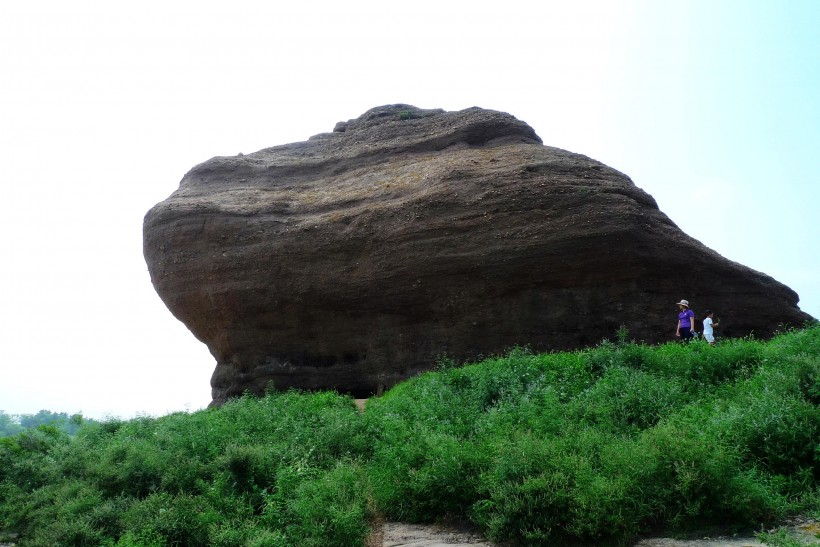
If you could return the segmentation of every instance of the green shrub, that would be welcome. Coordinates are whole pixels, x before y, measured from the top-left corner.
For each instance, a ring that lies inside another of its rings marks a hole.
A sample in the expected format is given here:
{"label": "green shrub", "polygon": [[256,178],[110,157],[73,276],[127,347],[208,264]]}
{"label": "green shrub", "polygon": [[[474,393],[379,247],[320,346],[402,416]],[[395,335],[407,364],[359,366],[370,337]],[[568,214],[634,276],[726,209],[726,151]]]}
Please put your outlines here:
{"label": "green shrub", "polygon": [[620,443],[616,438],[598,431],[587,429],[562,437],[547,439],[524,435],[500,448],[492,467],[482,474],[479,488],[480,498],[473,505],[472,516],[487,532],[490,538],[499,541],[510,539],[529,545],[549,545],[580,540],[588,542],[615,537],[629,537],[638,530],[642,515],[633,502],[636,493],[623,469],[613,468],[607,463],[609,454],[605,447]]}
{"label": "green shrub", "polygon": [[674,421],[646,432],[642,439],[643,449],[650,455],[642,483],[653,484],[657,492],[660,520],[678,529],[683,529],[705,525],[719,525],[727,523],[748,526],[770,521],[783,516],[784,498],[772,487],[768,477],[755,468],[742,466],[742,448],[728,444],[712,431],[701,429],[700,424]]}
{"label": "green shrub", "polygon": [[51,454],[69,442],[69,435],[52,426],[40,426],[33,429],[28,429],[17,435],[8,437],[0,438],[0,482],[8,481],[19,486],[25,490],[30,491],[59,479],[58,469]]}
{"label": "green shrub", "polygon": [[172,496],[166,493],[155,493],[133,504],[123,516],[123,528],[134,533],[137,537],[150,538],[151,542],[160,541],[165,545],[194,546],[208,545],[209,528],[221,521],[222,517],[214,511],[204,498],[185,495]]}
{"label": "green shrub", "polygon": [[578,396],[573,403],[572,410],[579,420],[590,425],[594,425],[612,433],[623,432],[640,431],[654,426],[663,418],[668,416],[690,399],[677,378],[668,378],[638,370],[618,366],[609,368],[596,384]]}
{"label": "green shrub", "polygon": [[397,444],[384,444],[379,447],[370,468],[373,494],[377,508],[388,518],[406,522],[429,522],[450,513],[459,514],[465,511],[475,497],[478,473],[481,468],[481,455],[473,444],[442,433],[419,430],[412,442]]}
{"label": "green shrub", "polygon": [[788,476],[797,473],[802,469],[813,469],[818,473],[817,449],[820,436],[820,408],[803,399],[787,393],[778,393],[778,389],[761,388],[760,381],[744,383],[740,393],[735,399],[731,400],[720,414],[720,421],[712,426],[720,429],[728,442],[744,448],[748,462],[764,468],[771,474]]}
{"label": "green shrub", "polygon": [[19,535],[19,545],[169,546],[174,545],[362,545],[376,515],[406,521],[437,521],[452,517],[472,519],[491,539],[534,545],[625,543],[638,534],[657,527],[681,529],[726,524],[758,528],[796,512],[820,516],[820,379],[820,325],[781,334],[769,342],[746,340],[651,346],[629,342],[626,335],[583,351],[535,355],[525,348],[462,367],[452,362],[394,387],[359,413],[351,398],[332,393],[271,393],[261,398],[245,397],[197,413],[84,424],[73,438],[53,427],[43,426],[0,439],[0,528]]}
{"label": "green shrub", "polygon": [[368,492],[367,479],[364,469],[359,465],[348,462],[341,462],[333,468],[311,480],[301,482],[294,492],[295,496],[288,506],[296,525],[287,528],[291,544],[309,546],[336,546],[343,547],[363,545],[369,532],[368,522],[372,517],[368,504]]}

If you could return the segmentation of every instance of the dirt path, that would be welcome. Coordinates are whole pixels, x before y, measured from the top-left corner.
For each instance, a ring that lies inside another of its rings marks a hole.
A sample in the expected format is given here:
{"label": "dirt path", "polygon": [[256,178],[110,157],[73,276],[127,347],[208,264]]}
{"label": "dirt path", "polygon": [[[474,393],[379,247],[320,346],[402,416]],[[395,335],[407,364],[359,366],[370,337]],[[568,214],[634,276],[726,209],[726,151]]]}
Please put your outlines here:
{"label": "dirt path", "polygon": [[442,547],[459,545],[463,546],[486,547],[491,547],[495,545],[487,541],[477,532],[463,528],[457,528],[440,525],[416,525],[396,523],[384,523],[382,529],[381,543],[374,547]]}
{"label": "dirt path", "polygon": [[[449,547],[453,546],[492,547],[501,547],[484,539],[476,530],[463,526],[439,525],[419,525],[385,522],[378,522],[367,543],[367,547]],[[635,543],[632,547],[766,547],[766,545],[753,537],[719,537],[690,540],[679,540],[668,538],[648,538]],[[793,539],[803,546],[820,546],[820,522],[808,519],[802,519],[782,527]],[[0,547],[15,547],[15,543],[0,542]]]}
{"label": "dirt path", "polygon": [[[465,528],[441,525],[416,525],[386,522],[379,525],[368,543],[368,547],[446,547],[453,546],[498,547],[484,538],[476,531]],[[635,543],[632,547],[767,547],[754,537],[705,537],[700,539],[680,540],[669,538],[648,538]],[[820,523],[812,520],[803,520],[783,527],[792,538],[804,546],[820,546]]]}
{"label": "dirt path", "polygon": [[[371,542],[371,547],[447,547],[452,546],[495,547],[496,545],[488,541],[475,532],[455,529],[436,525],[411,525],[396,523],[385,523],[382,529],[381,543],[375,545]],[[765,545],[754,538],[706,538],[698,540],[678,540],[667,538],[654,538],[642,540],[633,547],[765,547]]]}

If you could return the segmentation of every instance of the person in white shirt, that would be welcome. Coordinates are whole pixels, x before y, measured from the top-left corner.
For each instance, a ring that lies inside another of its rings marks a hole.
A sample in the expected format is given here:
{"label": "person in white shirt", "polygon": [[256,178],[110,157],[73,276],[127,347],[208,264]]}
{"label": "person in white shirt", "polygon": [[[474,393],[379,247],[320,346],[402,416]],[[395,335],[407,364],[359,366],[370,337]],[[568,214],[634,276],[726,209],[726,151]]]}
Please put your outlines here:
{"label": "person in white shirt", "polygon": [[714,345],[715,341],[713,327],[718,326],[719,322],[713,322],[713,318],[714,314],[710,309],[705,312],[705,317],[703,320],[703,337],[707,340],[710,345]]}

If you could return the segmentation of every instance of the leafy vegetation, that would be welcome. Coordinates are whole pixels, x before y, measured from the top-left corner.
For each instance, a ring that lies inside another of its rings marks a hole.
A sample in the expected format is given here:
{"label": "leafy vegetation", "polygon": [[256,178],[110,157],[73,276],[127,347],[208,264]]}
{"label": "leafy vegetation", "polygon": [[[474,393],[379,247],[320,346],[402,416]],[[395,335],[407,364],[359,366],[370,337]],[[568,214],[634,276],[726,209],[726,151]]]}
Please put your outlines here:
{"label": "leafy vegetation", "polygon": [[274,393],[232,401],[218,409],[84,425],[74,437],[48,424],[0,440],[0,528],[19,535],[19,545],[163,546],[168,545],[363,545],[377,516],[407,522],[429,522],[454,517],[470,519],[492,540],[534,545],[621,543],[652,529],[682,530],[723,524],[758,530],[793,513],[820,513],[820,326],[782,334],[771,341],[730,340],[713,347],[701,342],[651,347],[630,342],[625,332],[593,349],[567,353],[534,354],[524,349],[459,368],[443,361],[438,370],[399,384],[359,413],[352,399],[332,393]]}

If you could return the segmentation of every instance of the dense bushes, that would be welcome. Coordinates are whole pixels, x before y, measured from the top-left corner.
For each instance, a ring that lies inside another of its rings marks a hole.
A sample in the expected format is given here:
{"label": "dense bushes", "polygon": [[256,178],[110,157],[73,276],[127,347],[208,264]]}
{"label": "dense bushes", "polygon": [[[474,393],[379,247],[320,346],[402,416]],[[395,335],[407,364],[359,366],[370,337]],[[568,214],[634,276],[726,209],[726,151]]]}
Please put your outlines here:
{"label": "dense bushes", "polygon": [[330,393],[288,393],[236,400],[217,410],[85,425],[74,438],[48,425],[0,440],[0,528],[20,534],[20,545],[257,545],[363,545],[375,515],[403,521],[433,521],[450,517],[470,518],[493,540],[510,540],[530,545],[623,540],[657,526],[677,529],[716,524],[756,527],[796,511],[820,511],[817,481],[820,468],[820,327],[814,327],[782,335],[769,342],[736,339],[713,347],[698,343],[650,347],[621,340],[578,352],[535,355],[524,349],[460,368],[443,360],[439,371],[402,383],[358,413],[351,399]]}

